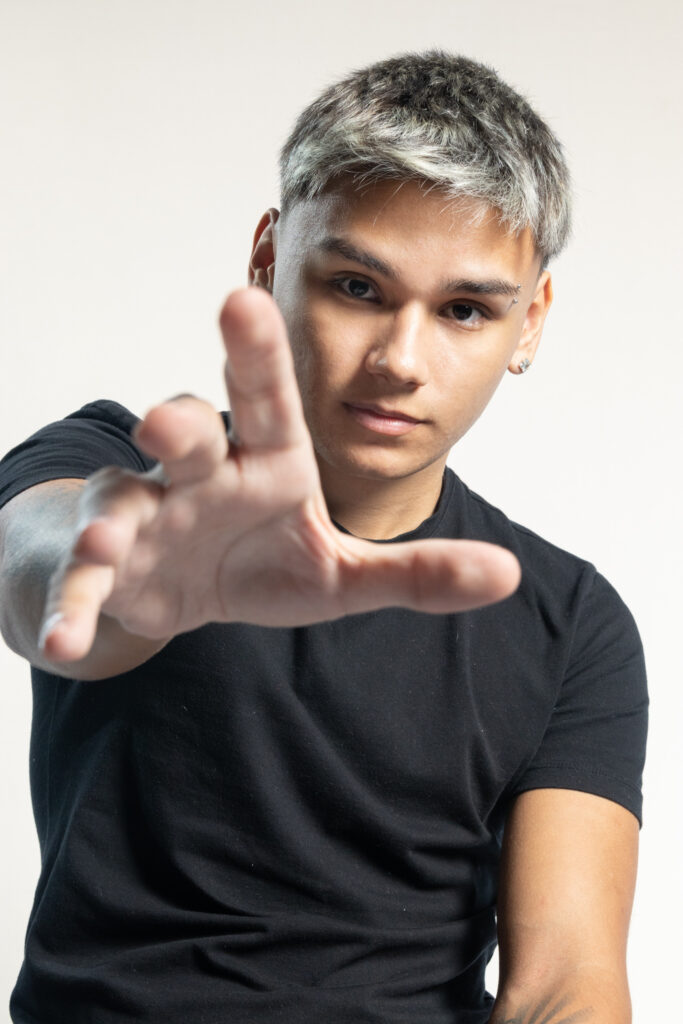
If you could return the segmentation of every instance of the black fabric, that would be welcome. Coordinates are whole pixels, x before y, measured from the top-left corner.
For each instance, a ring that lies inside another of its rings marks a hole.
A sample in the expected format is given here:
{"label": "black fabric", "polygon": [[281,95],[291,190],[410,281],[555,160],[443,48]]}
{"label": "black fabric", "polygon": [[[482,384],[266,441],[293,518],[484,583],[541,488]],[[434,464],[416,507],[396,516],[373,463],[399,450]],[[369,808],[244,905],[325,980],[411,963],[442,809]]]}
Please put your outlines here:
{"label": "black fabric", "polygon": [[[407,537],[466,537],[494,541],[514,551],[523,568],[517,594],[490,609],[442,617],[390,609],[305,628],[267,629],[243,624],[211,625],[178,637],[143,667],[110,680],[88,683],[57,678],[33,669],[32,790],[43,868],[27,933],[26,957],[10,1006],[16,1024],[118,1024],[147,1021],[168,1024],[321,1024],[484,1024],[491,1010],[483,973],[495,943],[496,877],[505,816],[513,796],[527,789],[548,786],[584,790],[621,803],[639,818],[647,701],[641,647],[633,619],[613,589],[594,568],[511,522],[448,471],[434,515]],[[127,438],[135,417],[114,403],[100,403],[42,431],[0,463],[1,500],[44,479],[88,474],[108,461],[139,470],[151,465]]]}

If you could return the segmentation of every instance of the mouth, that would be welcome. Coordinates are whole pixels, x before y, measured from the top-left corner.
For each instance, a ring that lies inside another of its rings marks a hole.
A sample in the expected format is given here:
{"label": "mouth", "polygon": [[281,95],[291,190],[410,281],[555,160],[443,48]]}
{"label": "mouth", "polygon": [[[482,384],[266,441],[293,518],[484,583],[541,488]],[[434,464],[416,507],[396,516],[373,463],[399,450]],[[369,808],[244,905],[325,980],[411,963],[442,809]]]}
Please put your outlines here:
{"label": "mouth", "polygon": [[403,435],[411,431],[425,421],[392,409],[386,409],[380,406],[368,403],[343,403],[345,408],[357,423],[369,430],[378,433],[393,436]]}

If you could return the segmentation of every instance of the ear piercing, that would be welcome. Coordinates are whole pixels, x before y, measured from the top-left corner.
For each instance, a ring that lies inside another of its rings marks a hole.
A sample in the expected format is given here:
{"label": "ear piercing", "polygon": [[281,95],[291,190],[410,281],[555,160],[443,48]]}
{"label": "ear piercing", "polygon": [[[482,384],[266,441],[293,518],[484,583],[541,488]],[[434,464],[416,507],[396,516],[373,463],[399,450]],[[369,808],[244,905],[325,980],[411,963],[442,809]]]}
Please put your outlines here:
{"label": "ear piercing", "polygon": [[526,372],[531,365],[531,361],[525,358],[518,365],[519,372],[522,374]]}

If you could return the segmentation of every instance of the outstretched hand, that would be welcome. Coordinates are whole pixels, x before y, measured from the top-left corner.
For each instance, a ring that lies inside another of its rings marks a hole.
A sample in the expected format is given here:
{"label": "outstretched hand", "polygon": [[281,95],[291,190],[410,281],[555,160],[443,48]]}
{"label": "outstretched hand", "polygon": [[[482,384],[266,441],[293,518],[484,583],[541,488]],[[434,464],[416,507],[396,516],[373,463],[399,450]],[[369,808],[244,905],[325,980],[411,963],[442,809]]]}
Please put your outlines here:
{"label": "outstretched hand", "polygon": [[219,318],[226,347],[226,380],[237,443],[229,443],[220,415],[208,403],[186,396],[153,408],[137,427],[136,440],[140,447],[160,462],[159,468],[146,475],[109,467],[91,477],[82,490],[78,528],[71,551],[50,584],[41,643],[51,661],[75,661],[86,656],[94,643],[101,613],[118,621],[130,634],[162,640],[210,622],[242,621],[265,626],[299,626],[389,606],[401,606],[424,612],[449,613],[481,606],[507,597],[518,586],[520,570],[514,555],[497,546],[475,541],[430,540],[377,545],[342,533],[329,520],[311,440],[305,423],[284,323],[273,300],[263,291],[252,287],[230,295]]}

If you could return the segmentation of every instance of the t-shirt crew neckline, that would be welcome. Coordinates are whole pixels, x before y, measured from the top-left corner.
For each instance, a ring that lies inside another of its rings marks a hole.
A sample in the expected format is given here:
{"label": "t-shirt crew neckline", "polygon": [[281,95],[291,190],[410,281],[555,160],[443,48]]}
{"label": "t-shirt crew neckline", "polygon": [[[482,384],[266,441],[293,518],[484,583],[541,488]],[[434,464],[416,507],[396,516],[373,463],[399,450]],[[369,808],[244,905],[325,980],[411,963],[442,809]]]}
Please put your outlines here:
{"label": "t-shirt crew neckline", "polygon": [[[454,490],[455,478],[453,471],[446,467],[444,472],[441,492],[433,513],[418,526],[412,530],[390,538],[370,539],[375,544],[403,542],[428,538],[437,534],[445,516]],[[333,519],[334,526],[341,532],[351,536],[351,532]]]}

